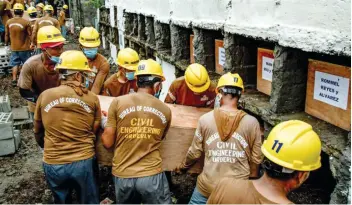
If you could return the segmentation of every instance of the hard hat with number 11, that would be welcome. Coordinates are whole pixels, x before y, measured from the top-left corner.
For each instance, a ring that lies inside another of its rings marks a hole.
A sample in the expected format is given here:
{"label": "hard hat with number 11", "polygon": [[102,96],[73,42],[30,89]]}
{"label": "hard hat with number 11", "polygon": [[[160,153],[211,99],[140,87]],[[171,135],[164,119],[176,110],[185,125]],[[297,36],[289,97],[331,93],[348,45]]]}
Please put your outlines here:
{"label": "hard hat with number 11", "polygon": [[321,167],[321,159],[320,155],[321,151],[321,142],[319,137],[310,124],[297,120],[292,120],[283,122],[275,126],[270,133],[268,137],[264,142],[261,149],[264,155],[271,161],[281,166],[292,170],[303,171],[312,171],[317,169]]}

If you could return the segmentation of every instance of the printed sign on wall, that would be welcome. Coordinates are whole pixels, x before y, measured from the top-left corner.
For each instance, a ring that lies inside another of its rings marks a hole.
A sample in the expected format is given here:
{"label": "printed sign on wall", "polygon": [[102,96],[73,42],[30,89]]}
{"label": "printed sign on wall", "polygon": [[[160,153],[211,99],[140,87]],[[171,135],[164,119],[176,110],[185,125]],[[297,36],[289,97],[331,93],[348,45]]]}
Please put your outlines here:
{"label": "printed sign on wall", "polygon": [[272,76],[273,68],[274,58],[271,58],[264,56],[262,58],[262,79],[267,80],[271,82],[272,82]]}
{"label": "printed sign on wall", "polygon": [[222,40],[215,40],[215,63],[216,73],[220,74],[220,75],[224,74],[224,67],[226,59],[224,45],[224,41]]}
{"label": "printed sign on wall", "polygon": [[225,49],[223,47],[219,47],[219,52],[218,50],[219,54],[219,65],[224,66],[225,64]]}
{"label": "printed sign on wall", "polygon": [[349,84],[349,80],[350,79],[346,78],[317,71],[315,72],[314,95],[314,100],[318,100],[336,107],[338,107],[345,110],[347,109],[348,97]]}

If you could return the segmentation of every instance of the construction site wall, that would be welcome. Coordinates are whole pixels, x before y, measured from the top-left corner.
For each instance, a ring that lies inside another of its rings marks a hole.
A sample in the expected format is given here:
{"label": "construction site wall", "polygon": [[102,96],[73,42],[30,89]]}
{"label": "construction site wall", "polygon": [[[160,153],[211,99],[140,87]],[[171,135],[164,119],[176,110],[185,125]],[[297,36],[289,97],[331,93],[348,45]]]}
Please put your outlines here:
{"label": "construction site wall", "polygon": [[[351,12],[350,1],[313,0],[309,1],[298,0],[294,1],[266,0],[259,1],[247,0],[127,0],[105,0],[105,6],[99,9],[97,13],[103,47],[110,52],[112,58],[116,59],[118,50],[129,46],[136,50],[142,58],[152,58],[161,63],[167,79],[164,83],[161,99],[165,98],[169,86],[175,78],[181,76],[188,65],[192,62],[203,64],[209,71],[212,81],[216,82],[220,75],[229,71],[239,73],[245,81],[246,90],[241,100],[241,107],[258,118],[263,126],[265,137],[269,133],[273,126],[285,120],[296,119],[310,123],[321,138],[323,171],[317,181],[329,191],[331,203],[347,203],[350,185],[350,100]],[[334,76],[346,83],[343,88],[343,102],[333,103],[315,96],[316,89],[315,84],[319,72],[326,76]],[[263,61],[271,66],[269,74],[264,76]]]}

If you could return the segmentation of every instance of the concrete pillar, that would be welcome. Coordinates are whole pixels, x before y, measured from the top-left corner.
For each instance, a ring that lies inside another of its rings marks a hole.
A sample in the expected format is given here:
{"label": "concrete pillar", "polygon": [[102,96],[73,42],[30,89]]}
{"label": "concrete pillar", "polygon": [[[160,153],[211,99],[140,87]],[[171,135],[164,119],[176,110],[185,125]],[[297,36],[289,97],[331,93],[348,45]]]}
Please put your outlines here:
{"label": "concrete pillar", "polygon": [[132,35],[133,25],[133,14],[131,13],[124,13],[125,21],[124,23],[125,27],[125,34],[130,35]]}
{"label": "concrete pillar", "polygon": [[133,14],[133,20],[132,31],[131,35],[137,37],[138,35],[138,14]]}
{"label": "concrete pillar", "polygon": [[276,113],[286,113],[296,111],[303,111],[304,109],[306,93],[307,75],[307,58],[306,54],[302,51],[296,49],[281,47],[283,46],[276,45],[274,51],[274,58],[273,77],[271,94],[270,103],[272,107],[272,111]]}
{"label": "concrete pillar", "polygon": [[145,20],[145,25],[146,39],[146,43],[150,45],[155,46],[155,40],[154,25],[154,21],[153,17],[146,17]]}
{"label": "concrete pillar", "polygon": [[254,42],[247,38],[229,33],[225,33],[224,44],[226,60],[224,68],[225,72],[230,72],[237,73],[241,76],[243,80],[246,85],[251,84],[256,85],[256,80],[257,58],[256,60],[257,52],[257,48],[255,42]]}
{"label": "concrete pillar", "polygon": [[141,41],[145,41],[146,39],[146,35],[145,22],[145,18],[144,16],[139,14],[138,17],[138,40]]}
{"label": "concrete pillar", "polygon": [[181,27],[174,24],[170,24],[171,38],[171,50],[172,56],[175,61],[186,60],[190,61],[189,60],[190,56],[190,42],[189,44],[191,31]]}
{"label": "concrete pillar", "polygon": [[213,36],[211,31],[193,27],[194,36],[193,43],[194,50],[195,62],[201,64],[207,68],[207,70],[211,71],[215,71],[215,41],[214,36]]}
{"label": "concrete pillar", "polygon": [[154,23],[154,27],[156,43],[156,47],[157,51],[167,51],[171,49],[170,36],[170,27],[168,24],[164,24],[158,21],[155,21]]}

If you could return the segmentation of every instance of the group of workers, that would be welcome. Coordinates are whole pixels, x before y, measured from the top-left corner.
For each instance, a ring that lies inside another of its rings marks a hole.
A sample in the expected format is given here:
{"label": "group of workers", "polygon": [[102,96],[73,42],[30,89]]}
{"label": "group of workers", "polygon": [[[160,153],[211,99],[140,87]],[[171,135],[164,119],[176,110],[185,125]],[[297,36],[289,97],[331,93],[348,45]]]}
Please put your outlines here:
{"label": "group of workers", "polygon": [[[80,50],[63,51],[65,39],[57,23],[48,15],[35,21],[34,28],[30,29],[28,21],[20,18],[23,13],[23,7],[15,7],[15,18],[7,23],[11,41],[11,48],[18,54],[13,58],[24,63],[18,82],[20,95],[29,102],[29,110],[34,117],[34,131],[36,142],[44,149],[43,166],[47,183],[53,194],[55,203],[71,203],[71,192],[75,188],[80,203],[99,203],[99,192],[97,182],[97,161],[95,155],[95,144],[99,130],[104,130],[100,140],[106,148],[115,150],[112,162],[112,173],[115,186],[116,203],[148,203],[171,204],[171,194],[169,186],[172,182],[170,173],[163,170],[160,146],[170,127],[172,116],[170,108],[159,99],[165,77],[161,65],[152,59],[140,60],[138,53],[130,48],[121,49],[117,56],[118,73],[109,76],[110,65],[105,57],[98,53],[100,42],[100,36],[96,29],[89,27],[82,28],[79,36]],[[298,187],[308,178],[309,172],[318,169],[321,165],[320,159],[321,145],[319,137],[310,125],[302,121],[294,120],[283,122],[273,128],[267,139],[263,142],[259,123],[256,118],[238,108],[239,99],[244,91],[244,83],[238,74],[229,73],[222,75],[217,84],[212,83],[205,67],[196,63],[188,66],[183,77],[177,78],[170,87],[164,102],[190,106],[214,108],[215,97],[220,99],[220,106],[205,114],[199,119],[192,143],[183,161],[172,171],[182,174],[204,155],[204,166],[190,200],[190,204],[293,203],[286,197],[289,192]],[[115,97],[108,110],[101,110],[98,94]],[[23,53],[29,49],[31,43],[42,51],[26,60]],[[260,165],[265,173],[259,178]],[[50,24],[41,27],[41,21]],[[13,33],[23,31],[21,35]],[[32,35],[31,41],[26,37]]]}
{"label": "group of workers", "polygon": [[[10,57],[10,65],[12,68],[12,86],[17,86],[17,80],[19,72],[26,61],[33,55],[37,54],[41,52],[41,48],[38,48],[37,39],[37,34],[39,29],[45,26],[51,25],[55,27],[60,30],[63,37],[66,37],[67,29],[65,25],[66,13],[68,9],[68,5],[63,5],[62,9],[59,14],[57,19],[53,17],[54,10],[51,5],[45,5],[42,3],[37,4],[36,7],[28,7],[26,11],[29,19],[23,17],[25,10],[24,4],[20,3],[16,3],[13,5],[13,18],[3,21],[5,28],[5,37],[4,41],[6,46],[10,45],[11,56]],[[12,13],[9,7],[5,7],[3,13]]]}

